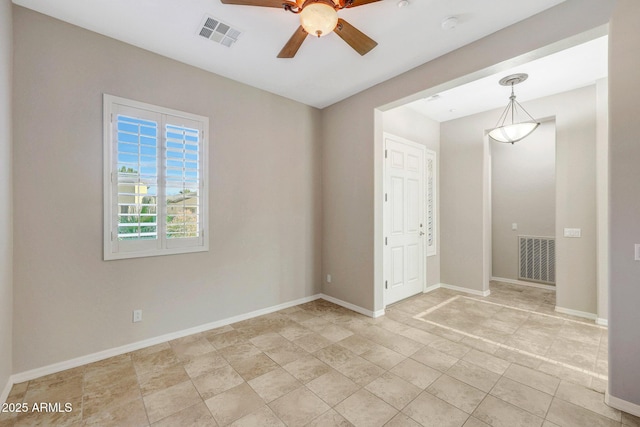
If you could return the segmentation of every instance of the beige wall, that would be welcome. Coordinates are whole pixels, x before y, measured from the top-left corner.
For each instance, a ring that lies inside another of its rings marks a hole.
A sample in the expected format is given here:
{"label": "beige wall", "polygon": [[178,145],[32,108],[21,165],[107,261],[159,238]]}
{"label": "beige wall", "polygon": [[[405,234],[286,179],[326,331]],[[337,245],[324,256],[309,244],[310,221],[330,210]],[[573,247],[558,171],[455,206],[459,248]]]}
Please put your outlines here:
{"label": "beige wall", "polygon": [[[0,394],[1,396],[12,371],[12,348],[13,282],[12,273],[13,269],[12,226],[12,115],[12,12],[11,0],[0,0],[0,207],[0,271]],[[0,403],[5,401],[0,397]]]}
{"label": "beige wall", "polygon": [[[379,213],[382,209],[382,123],[377,122],[375,109],[422,91],[431,94],[464,82],[502,70],[566,46],[565,42],[556,44],[547,49],[542,48],[603,25],[608,22],[613,0],[568,0],[560,5],[443,56],[358,94],[323,110],[323,162],[322,166],[323,200],[322,271],[334,274],[341,284],[327,291],[330,295],[371,310],[379,310],[383,307],[381,263],[382,219]],[[444,230],[441,226],[441,265],[445,263]],[[443,219],[445,184],[441,178],[441,215]],[[445,154],[441,143],[441,177]],[[479,205],[486,208],[486,199]],[[443,266],[440,275],[445,280]]]}
{"label": "beige wall", "polygon": [[439,235],[440,227],[439,223],[440,217],[438,210],[439,206],[439,177],[437,176],[439,172],[440,148],[440,123],[426,117],[407,107],[403,106],[384,112],[383,117],[383,131],[426,146],[426,148],[436,153],[436,255],[427,257],[427,270],[426,285],[429,286],[435,285],[440,283],[440,239]]}
{"label": "beige wall", "polygon": [[[539,236],[555,236],[555,121],[545,121],[527,138],[512,145],[491,141],[492,187],[492,276],[502,278],[517,280],[519,275],[518,262],[519,247],[517,240],[518,235]],[[512,223],[517,223],[517,230],[512,230]]]}
{"label": "beige wall", "polygon": [[[549,229],[549,220],[537,226],[542,233],[556,235],[557,307],[596,314],[596,229],[595,176],[596,100],[595,85],[584,88],[523,103],[528,112],[535,117],[555,117],[556,128],[555,181],[555,194],[547,189],[541,199],[555,198],[555,211],[539,212],[555,219],[555,229]],[[483,244],[483,223],[486,236],[491,231],[484,221],[488,211],[483,208],[483,177],[486,172],[486,144],[483,140],[483,132],[493,126],[501,110],[494,110],[441,124],[441,138],[442,260],[442,282],[475,290],[485,290],[487,281],[485,261],[491,257]],[[494,232],[494,254],[499,257],[513,234],[529,230],[510,231],[511,223],[519,221],[494,211],[490,215],[499,219],[493,222]],[[503,150],[525,148],[526,139],[514,145],[494,146],[494,154],[500,159]],[[563,238],[563,227],[582,229],[582,238]],[[509,197],[514,197],[527,184],[521,170],[521,187],[502,191],[510,191]],[[491,169],[495,178],[502,173],[501,166],[492,159]],[[501,189],[494,187],[493,200],[499,200],[508,194],[497,194]],[[504,263],[503,269],[517,263],[517,255],[512,253],[513,260]],[[504,260],[493,260],[493,265],[501,266]],[[514,177],[510,183],[518,185],[518,178]],[[503,199],[501,206],[510,203],[509,199]],[[549,170],[547,178],[553,178],[553,171]],[[535,138],[545,133],[544,128]],[[546,169],[553,169],[553,165],[547,165]]]}
{"label": "beige wall", "polygon": [[[15,210],[15,241],[14,372],[20,372],[316,294],[320,291],[320,241],[321,189],[320,112],[313,108],[261,91],[64,23],[19,7],[14,7],[15,55],[14,152]],[[102,93],[107,93],[210,117],[210,251],[201,253],[104,262],[102,258]],[[143,309],[143,323],[131,323],[132,309]]]}
{"label": "beige wall", "polygon": [[637,77],[640,66],[640,32],[637,27],[640,17],[640,3],[636,0],[619,0],[611,22],[609,52],[609,111],[610,131],[609,136],[610,182],[610,268],[609,353],[609,395],[632,404],[628,411],[640,416],[640,327],[640,311],[638,307],[640,300],[640,261],[634,261],[634,244],[640,244],[640,192],[638,188],[640,181],[640,122],[638,118],[640,111],[640,82]]}
{"label": "beige wall", "polygon": [[485,218],[488,214],[485,209],[485,175],[487,166],[484,161],[485,149],[483,121],[493,116],[490,114],[482,114],[441,123],[441,168],[440,172],[441,204],[441,281],[446,284],[483,292],[488,286],[488,281],[485,277],[485,267],[491,258],[491,253],[485,250]]}
{"label": "beige wall", "polygon": [[609,103],[609,98],[608,78],[597,80],[596,85],[597,98],[596,102],[597,118],[596,156],[597,228],[597,286],[598,290],[597,299],[597,316],[600,323],[608,319],[609,260],[609,147],[609,127],[608,123]]}

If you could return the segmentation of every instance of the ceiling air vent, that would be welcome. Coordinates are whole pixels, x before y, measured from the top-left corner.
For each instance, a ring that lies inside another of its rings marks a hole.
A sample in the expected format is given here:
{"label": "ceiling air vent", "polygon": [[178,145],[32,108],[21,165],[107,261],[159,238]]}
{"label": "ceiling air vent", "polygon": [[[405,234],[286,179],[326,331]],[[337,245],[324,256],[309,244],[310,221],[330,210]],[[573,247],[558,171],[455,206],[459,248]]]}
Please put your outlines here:
{"label": "ceiling air vent", "polygon": [[237,40],[241,33],[240,31],[222,22],[218,19],[205,15],[199,28],[198,35],[223,45],[230,48]]}

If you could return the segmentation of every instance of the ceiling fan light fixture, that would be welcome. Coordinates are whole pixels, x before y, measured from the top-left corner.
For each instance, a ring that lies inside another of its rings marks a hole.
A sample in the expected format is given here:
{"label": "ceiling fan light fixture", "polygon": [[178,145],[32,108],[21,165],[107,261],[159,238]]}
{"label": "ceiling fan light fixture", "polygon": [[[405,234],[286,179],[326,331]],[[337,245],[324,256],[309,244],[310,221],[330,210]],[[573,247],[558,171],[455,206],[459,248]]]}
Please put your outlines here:
{"label": "ceiling fan light fixture", "polygon": [[307,33],[319,37],[323,36],[330,33],[336,28],[338,21],[338,14],[334,7],[324,2],[319,1],[305,5],[300,13],[300,21],[301,25]]}
{"label": "ceiling fan light fixture", "polygon": [[[540,124],[516,101],[513,86],[522,82],[529,78],[527,74],[521,73],[505,77],[498,82],[503,86],[511,86],[511,95],[507,106],[500,117],[496,126],[487,134],[493,139],[499,142],[508,143],[512,144],[523,139],[533,132]],[[522,116],[522,112],[526,115],[525,119],[518,121],[518,115]],[[506,121],[510,117],[510,124]]]}

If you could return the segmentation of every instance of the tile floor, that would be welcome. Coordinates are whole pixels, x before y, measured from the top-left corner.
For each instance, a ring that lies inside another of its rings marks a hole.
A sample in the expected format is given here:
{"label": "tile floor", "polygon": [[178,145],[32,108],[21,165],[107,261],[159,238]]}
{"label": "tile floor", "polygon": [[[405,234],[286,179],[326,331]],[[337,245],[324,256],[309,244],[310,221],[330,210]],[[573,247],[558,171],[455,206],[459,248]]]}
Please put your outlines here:
{"label": "tile floor", "polygon": [[31,405],[41,402],[71,403],[71,412],[0,413],[0,427],[32,425],[61,426],[266,426],[479,426],[629,426],[640,427],[640,419],[606,406],[603,400],[607,369],[607,330],[590,322],[554,313],[554,292],[493,282],[490,297],[482,298],[443,289],[408,299],[387,308],[386,317],[371,319],[322,300],[317,301],[15,385],[6,403]]}

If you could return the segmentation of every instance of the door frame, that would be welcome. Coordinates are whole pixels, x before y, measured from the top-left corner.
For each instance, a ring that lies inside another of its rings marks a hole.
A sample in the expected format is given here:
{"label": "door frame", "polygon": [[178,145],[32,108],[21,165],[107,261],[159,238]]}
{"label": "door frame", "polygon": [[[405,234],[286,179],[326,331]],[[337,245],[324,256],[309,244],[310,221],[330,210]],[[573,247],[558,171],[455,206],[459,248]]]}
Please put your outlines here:
{"label": "door frame", "polygon": [[[388,215],[389,204],[385,202],[385,195],[387,192],[387,176],[386,141],[388,137],[402,143],[413,147],[422,151],[423,189],[423,195],[422,224],[426,224],[426,184],[424,181],[427,164],[426,154],[427,150],[426,146],[388,132],[382,132],[382,192],[380,196],[382,201],[382,293],[383,310],[388,305],[387,300],[387,294],[385,286],[386,279],[389,272],[389,257],[384,240],[387,235],[389,213]],[[422,290],[423,294],[427,288],[427,268],[426,239],[422,238],[420,243],[422,246]]]}

